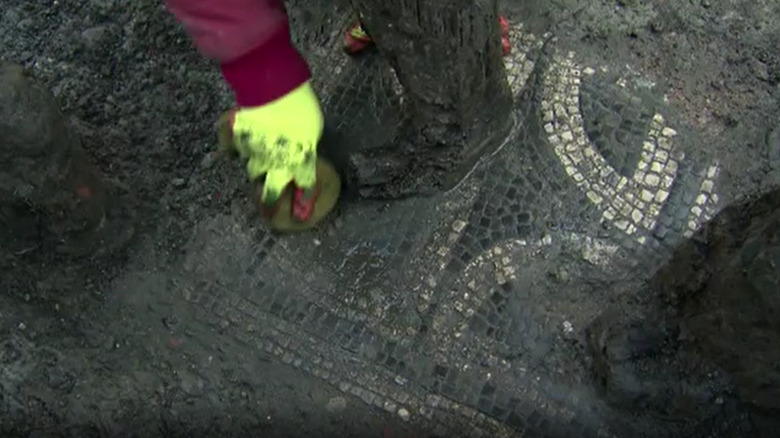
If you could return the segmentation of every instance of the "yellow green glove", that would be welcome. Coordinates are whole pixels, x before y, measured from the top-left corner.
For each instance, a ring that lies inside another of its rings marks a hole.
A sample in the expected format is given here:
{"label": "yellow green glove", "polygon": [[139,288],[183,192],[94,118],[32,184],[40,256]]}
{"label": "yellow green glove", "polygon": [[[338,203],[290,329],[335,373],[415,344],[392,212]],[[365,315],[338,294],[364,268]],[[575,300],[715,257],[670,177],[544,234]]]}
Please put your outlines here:
{"label": "yellow green glove", "polygon": [[258,107],[240,108],[225,115],[220,119],[219,130],[219,140],[222,147],[234,150],[243,158],[247,160],[247,170],[250,181],[265,176],[261,198],[264,204],[273,206],[291,181],[299,188],[306,190],[314,187],[315,181],[318,143],[322,135],[324,122],[319,101],[308,81],[286,95],[276,100]]}

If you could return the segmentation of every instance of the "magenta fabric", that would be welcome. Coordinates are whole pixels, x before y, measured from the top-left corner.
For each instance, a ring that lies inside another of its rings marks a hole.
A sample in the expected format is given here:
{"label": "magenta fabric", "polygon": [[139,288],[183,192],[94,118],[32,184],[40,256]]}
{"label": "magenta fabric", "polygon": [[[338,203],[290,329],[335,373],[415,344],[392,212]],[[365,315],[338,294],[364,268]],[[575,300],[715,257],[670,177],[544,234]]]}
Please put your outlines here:
{"label": "magenta fabric", "polygon": [[290,42],[289,24],[282,0],[164,0],[165,5],[183,26],[200,52],[220,63],[223,76],[234,92],[237,106],[258,106],[281,97],[309,79],[310,72],[306,62]]}

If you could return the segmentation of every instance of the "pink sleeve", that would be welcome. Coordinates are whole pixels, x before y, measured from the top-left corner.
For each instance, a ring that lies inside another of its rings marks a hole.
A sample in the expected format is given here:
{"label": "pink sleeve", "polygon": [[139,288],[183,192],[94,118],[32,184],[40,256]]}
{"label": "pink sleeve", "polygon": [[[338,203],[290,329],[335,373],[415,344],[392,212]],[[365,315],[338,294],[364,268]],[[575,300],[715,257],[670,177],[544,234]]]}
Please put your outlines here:
{"label": "pink sleeve", "polygon": [[239,106],[255,106],[264,104],[284,95],[309,79],[310,73],[305,61],[291,43],[287,16],[282,0],[163,0],[168,8],[183,26],[200,52],[220,63],[223,75],[232,88]]}

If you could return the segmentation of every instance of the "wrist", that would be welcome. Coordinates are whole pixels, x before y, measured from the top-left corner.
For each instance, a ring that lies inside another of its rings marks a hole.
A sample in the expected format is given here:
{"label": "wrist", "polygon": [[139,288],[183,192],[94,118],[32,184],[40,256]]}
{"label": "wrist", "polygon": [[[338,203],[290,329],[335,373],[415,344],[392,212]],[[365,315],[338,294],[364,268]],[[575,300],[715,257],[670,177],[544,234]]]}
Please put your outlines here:
{"label": "wrist", "polygon": [[295,89],[310,78],[310,72],[306,62],[297,50],[290,44],[289,33],[285,30],[279,32],[263,44],[239,58],[221,65],[221,70],[224,78],[233,90],[237,106],[242,107],[260,106],[277,99]]}

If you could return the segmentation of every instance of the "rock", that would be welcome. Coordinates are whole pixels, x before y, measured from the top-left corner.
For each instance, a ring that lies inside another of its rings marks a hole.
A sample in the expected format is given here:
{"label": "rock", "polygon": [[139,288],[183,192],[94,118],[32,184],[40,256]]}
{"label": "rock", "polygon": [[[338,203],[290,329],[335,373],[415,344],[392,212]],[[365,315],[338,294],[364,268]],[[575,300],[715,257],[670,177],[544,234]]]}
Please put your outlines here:
{"label": "rock", "polygon": [[[79,141],[72,133],[53,95],[26,75],[20,66],[3,62],[0,66],[0,162],[5,163],[0,172],[0,203],[3,209],[0,219],[0,248],[19,247],[18,236],[35,235],[32,241],[23,243],[22,247],[51,245],[56,252],[72,255],[96,254],[130,235],[111,228],[117,221],[106,221],[112,199],[99,172],[88,159]],[[129,226],[123,225],[119,230],[132,230]]]}
{"label": "rock", "polygon": [[31,19],[29,18],[25,18],[20,20],[17,22],[17,29],[24,31],[30,28],[34,23],[35,22]]}
{"label": "rock", "polygon": [[81,34],[81,38],[85,45],[89,48],[94,48],[99,46],[105,39],[108,32],[108,27],[103,25],[99,25],[85,30]]}
{"label": "rock", "polygon": [[715,404],[711,402],[718,393],[726,391],[726,383],[712,380],[701,362],[683,360],[678,356],[675,343],[677,328],[656,316],[629,315],[618,311],[608,311],[591,324],[586,331],[588,349],[593,359],[594,372],[606,399],[616,407],[627,412],[641,412],[680,421],[700,420],[714,414]]}
{"label": "rock", "polygon": [[16,9],[10,8],[4,13],[3,18],[3,20],[7,23],[17,23],[19,22],[21,17],[19,13]]}
{"label": "rock", "polygon": [[770,166],[775,170],[780,169],[780,126],[778,126],[768,134],[766,139],[768,158],[769,158]]}
{"label": "rock", "polygon": [[76,378],[72,373],[60,366],[55,365],[48,368],[46,372],[47,376],[47,383],[51,388],[60,390],[64,393],[68,393],[72,390],[76,383]]}
{"label": "rock", "polygon": [[0,176],[0,205],[2,209],[0,232],[0,247],[10,249],[16,253],[39,245],[41,240],[38,236],[45,225],[31,206],[51,211],[57,194],[65,184],[69,168],[69,159],[73,146],[60,113],[52,98],[28,79],[19,65],[3,63],[0,67],[0,162],[4,163]]}
{"label": "rock", "polygon": [[408,165],[408,159],[402,156],[392,155],[387,154],[378,156],[372,153],[356,153],[351,158],[351,169],[355,179],[362,185],[367,186],[381,185],[390,181]]}
{"label": "rock", "polygon": [[22,67],[15,64],[3,63],[0,67],[0,129],[2,129],[2,145],[0,145],[0,157],[5,162],[21,157],[48,159],[43,165],[52,164],[62,166],[63,157],[68,155],[72,147],[72,142],[67,131],[64,118],[51,94],[38,86],[26,76]]}
{"label": "rock", "polygon": [[201,161],[200,166],[201,169],[204,170],[210,169],[215,164],[217,157],[217,153],[212,151],[213,152],[206,153]]}
{"label": "rock", "polygon": [[767,82],[770,78],[769,67],[765,63],[760,60],[756,58],[752,58],[747,62],[752,72],[759,80]]}
{"label": "rock", "polygon": [[723,211],[690,241],[682,245],[676,252],[674,258],[654,277],[653,286],[664,293],[666,300],[672,303],[689,333],[686,346],[730,373],[736,384],[738,394],[742,401],[761,412],[776,416],[780,415],[780,347],[780,322],[777,317],[780,307],[780,200],[780,187],[761,196],[727,208]]}
{"label": "rock", "polygon": [[338,396],[330,399],[327,403],[325,407],[328,412],[333,413],[339,413],[344,411],[347,406],[347,402],[345,398],[340,396]]}
{"label": "rock", "polygon": [[638,408],[637,404],[651,396],[652,390],[650,381],[637,373],[633,364],[638,360],[659,353],[668,336],[652,322],[633,319],[615,312],[605,312],[586,329],[587,346],[594,361],[594,370],[608,399],[617,404],[633,405]]}
{"label": "rock", "polygon": [[23,358],[24,354],[23,347],[19,345],[17,341],[9,337],[4,340],[2,344],[0,344],[0,363],[7,365],[15,362]]}
{"label": "rock", "polygon": [[562,267],[556,267],[550,274],[551,278],[558,282],[558,283],[565,284],[569,283],[570,279],[570,275],[567,270]]}
{"label": "rock", "polygon": [[194,374],[187,371],[180,371],[179,374],[180,382],[180,386],[183,392],[188,395],[193,396],[197,396],[202,394],[205,384],[203,380],[198,376]]}

